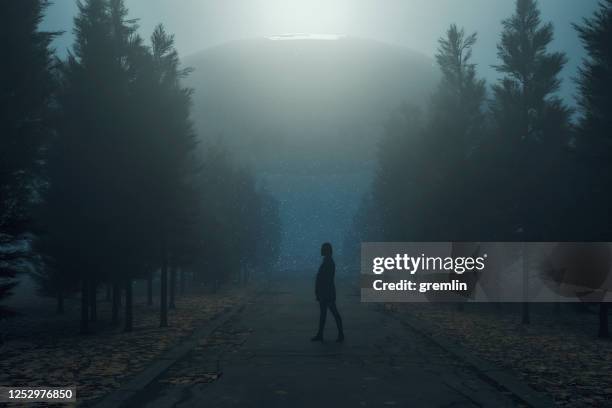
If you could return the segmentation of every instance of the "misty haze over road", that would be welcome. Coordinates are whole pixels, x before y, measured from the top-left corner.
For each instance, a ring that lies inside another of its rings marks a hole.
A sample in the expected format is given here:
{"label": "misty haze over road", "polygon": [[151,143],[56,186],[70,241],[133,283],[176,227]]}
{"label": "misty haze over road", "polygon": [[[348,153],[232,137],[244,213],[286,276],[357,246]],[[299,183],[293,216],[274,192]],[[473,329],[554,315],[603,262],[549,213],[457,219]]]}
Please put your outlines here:
{"label": "misty haze over road", "polygon": [[233,42],[206,50],[186,58],[185,64],[195,69],[187,83],[195,89],[193,117],[199,134],[210,140],[221,139],[242,162],[256,170],[261,182],[280,200],[284,235],[281,263],[289,268],[311,266],[312,254],[306,249],[317,248],[323,240],[341,244],[363,194],[371,183],[379,141],[386,121],[403,102],[419,105],[426,103],[438,79],[438,74],[431,59],[417,52],[371,40],[346,37],[299,35],[292,36],[253,39]]}

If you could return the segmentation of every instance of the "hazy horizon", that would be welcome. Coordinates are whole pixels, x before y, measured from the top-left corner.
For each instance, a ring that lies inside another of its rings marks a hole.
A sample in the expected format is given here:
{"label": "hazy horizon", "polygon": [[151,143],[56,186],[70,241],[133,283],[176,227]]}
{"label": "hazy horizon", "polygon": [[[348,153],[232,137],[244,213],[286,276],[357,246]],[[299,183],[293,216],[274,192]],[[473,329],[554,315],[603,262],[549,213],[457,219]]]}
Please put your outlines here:
{"label": "hazy horizon", "polygon": [[[478,31],[479,39],[474,51],[474,61],[478,65],[479,75],[487,79],[490,85],[498,75],[491,66],[496,63],[496,46],[501,28],[501,21],[512,13],[514,5],[511,1],[470,0],[465,2],[446,0],[428,1],[422,0],[381,2],[372,0],[349,1],[345,0],[312,1],[302,0],[238,0],[223,2],[189,0],[181,1],[181,7],[176,7],[176,3],[168,0],[127,0],[131,18],[139,18],[140,34],[147,38],[156,24],[163,23],[175,36],[178,51],[184,57],[217,45],[238,40],[295,33],[341,35],[375,40],[404,47],[431,56],[435,55],[438,40],[452,22],[464,27],[469,32]],[[571,25],[591,15],[597,7],[598,0],[539,0],[543,20],[553,22],[555,29],[555,40],[550,48],[567,52],[569,61],[562,74],[564,80],[561,94],[570,104],[574,104],[575,85],[572,80],[584,54],[576,32]],[[76,11],[76,2],[71,0],[58,0],[49,9],[42,28],[66,32],[54,44],[59,55],[65,55],[72,42],[72,21]]]}

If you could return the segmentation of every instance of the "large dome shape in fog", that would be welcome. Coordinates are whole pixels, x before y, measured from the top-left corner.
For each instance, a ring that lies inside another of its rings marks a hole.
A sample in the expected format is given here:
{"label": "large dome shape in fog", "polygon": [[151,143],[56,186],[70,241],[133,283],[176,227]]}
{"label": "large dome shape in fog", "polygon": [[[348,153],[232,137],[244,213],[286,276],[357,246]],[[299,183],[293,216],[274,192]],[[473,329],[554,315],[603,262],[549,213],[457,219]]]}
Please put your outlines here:
{"label": "large dome shape in fog", "polygon": [[201,137],[211,139],[221,138],[243,160],[264,173],[296,172],[309,174],[352,171],[369,167],[375,157],[376,145],[386,119],[403,102],[422,104],[428,100],[436,80],[437,75],[431,59],[423,55],[400,47],[369,40],[345,37],[301,35],[241,40],[208,49],[185,59],[185,65],[194,69],[187,82],[194,90],[194,121]]}

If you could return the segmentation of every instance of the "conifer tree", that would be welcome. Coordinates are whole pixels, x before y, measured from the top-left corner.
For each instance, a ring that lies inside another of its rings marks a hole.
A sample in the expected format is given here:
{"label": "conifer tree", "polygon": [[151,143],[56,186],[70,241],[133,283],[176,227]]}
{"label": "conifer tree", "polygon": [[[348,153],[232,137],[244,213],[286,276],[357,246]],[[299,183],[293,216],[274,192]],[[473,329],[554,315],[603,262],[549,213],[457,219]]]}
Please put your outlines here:
{"label": "conifer tree", "polygon": [[612,178],[611,166],[612,148],[612,138],[610,130],[612,129],[612,51],[610,47],[610,40],[612,33],[612,0],[605,0],[591,18],[585,19],[582,24],[575,26],[587,54],[580,69],[578,78],[580,117],[578,128],[577,148],[583,167],[578,185],[586,186],[582,193],[588,193],[591,198],[589,201],[588,218],[580,220],[584,231],[589,231],[589,236],[581,239],[606,242],[610,239],[608,226],[611,221],[609,208],[612,202],[612,194],[609,188]]}
{"label": "conifer tree", "polygon": [[[582,225],[579,231],[588,231],[588,237],[583,232],[579,238],[586,241],[594,241],[609,242],[610,208],[612,204],[612,195],[610,191],[612,168],[612,48],[610,44],[612,36],[612,0],[605,0],[591,18],[585,18],[582,24],[575,26],[587,54],[579,73],[578,83],[580,94],[579,101],[581,117],[578,129],[578,150],[581,166],[576,190],[577,194],[587,194],[588,200],[583,200],[584,205],[577,217]],[[599,337],[609,337],[608,312],[608,303],[601,302],[599,314]]]}
{"label": "conifer tree", "polygon": [[190,224],[185,221],[188,212],[193,208],[191,204],[195,193],[190,182],[190,177],[195,170],[196,162],[194,156],[195,138],[190,117],[192,90],[182,86],[181,80],[189,74],[190,70],[181,68],[178,54],[174,46],[174,38],[166,32],[162,25],[158,25],[151,37],[153,65],[153,94],[146,105],[150,126],[149,156],[150,170],[148,179],[151,193],[149,205],[154,219],[150,220],[156,229],[155,233],[161,269],[160,326],[167,326],[169,268],[176,268],[176,261],[180,256],[177,243],[183,242],[181,237],[186,234]]}
{"label": "conifer tree", "polygon": [[475,231],[471,230],[479,223],[470,220],[474,205],[473,198],[479,193],[472,188],[474,172],[470,172],[473,153],[483,137],[485,118],[483,107],[485,100],[485,81],[477,77],[476,66],[472,62],[473,48],[477,41],[477,33],[467,35],[464,29],[452,24],[444,37],[440,38],[436,60],[442,74],[442,79],[432,99],[425,149],[430,162],[426,171],[431,175],[430,186],[429,207],[436,216],[427,221],[429,227],[425,238],[430,239],[456,241],[477,240]]}
{"label": "conifer tree", "polygon": [[556,94],[561,84],[559,75],[567,60],[563,52],[550,52],[548,48],[553,39],[553,27],[551,23],[542,23],[540,12],[536,0],[517,0],[515,14],[503,21],[503,29],[498,47],[499,65],[495,66],[496,70],[505,76],[493,88],[494,97],[492,111],[500,138],[500,142],[507,154],[507,160],[501,163],[513,168],[514,176],[506,178],[503,184],[514,193],[517,203],[515,214],[508,214],[516,220],[514,228],[524,240],[544,239],[553,232],[554,220],[545,216],[532,205],[554,202],[558,192],[545,189],[542,181],[553,179],[558,157],[568,141],[570,111]]}
{"label": "conifer tree", "polygon": [[[535,0],[517,0],[514,14],[502,22],[503,29],[498,47],[499,64],[495,66],[496,70],[505,76],[493,88],[494,97],[492,110],[500,140],[499,168],[510,170],[499,176],[500,184],[512,193],[513,200],[506,205],[504,217],[513,220],[514,239],[525,241],[553,241],[559,222],[559,200],[563,194],[558,187],[563,184],[550,181],[558,179],[559,159],[569,139],[569,117],[571,112],[555,94],[561,83],[559,75],[567,60],[565,53],[548,51],[554,32],[552,23],[542,23],[540,10]],[[529,279],[529,264],[527,259],[524,263],[524,280],[525,296],[528,297]],[[523,303],[523,323],[529,323],[528,302]]]}
{"label": "conifer tree", "polygon": [[467,35],[453,23],[440,41],[436,58],[442,74],[442,78],[429,106],[428,115],[424,118],[418,109],[404,106],[387,124],[379,150],[379,167],[374,184],[373,201],[381,218],[382,232],[386,240],[411,241],[444,240],[466,240],[468,234],[475,235],[467,228],[476,224],[469,221],[469,214],[473,213],[472,197],[469,160],[482,135],[485,120],[482,106],[485,99],[485,82],[477,78],[475,65],[471,61],[472,49],[476,41],[476,34]]}
{"label": "conifer tree", "polygon": [[126,243],[126,221],[133,212],[125,212],[130,195],[125,183],[133,149],[128,125],[131,75],[129,52],[136,26],[134,22],[126,20],[122,1],[88,0],[77,4],[79,11],[75,19],[75,41],[73,50],[61,68],[61,86],[59,94],[60,118],[57,136],[50,145],[48,163],[49,190],[45,200],[43,217],[48,233],[45,238],[50,244],[45,245],[58,270],[81,282],[81,330],[86,333],[89,329],[88,321],[96,319],[96,292],[99,283],[110,278],[116,280],[115,271],[125,271],[125,265],[119,265]]}
{"label": "conifer tree", "polygon": [[[45,32],[38,30],[49,2],[42,0],[7,0],[0,3],[0,32],[4,41],[3,57],[0,66],[0,248],[6,244],[14,244],[29,229],[28,222],[31,215],[33,196],[40,186],[38,185],[41,153],[41,147],[51,133],[50,105],[55,85],[53,74],[53,51],[50,46],[53,39],[58,33]],[[25,256],[25,245],[11,246],[22,249],[8,250],[4,248],[0,251],[0,301],[9,295],[14,284],[13,279],[18,268],[19,260]],[[9,312],[0,308],[0,318]]]}

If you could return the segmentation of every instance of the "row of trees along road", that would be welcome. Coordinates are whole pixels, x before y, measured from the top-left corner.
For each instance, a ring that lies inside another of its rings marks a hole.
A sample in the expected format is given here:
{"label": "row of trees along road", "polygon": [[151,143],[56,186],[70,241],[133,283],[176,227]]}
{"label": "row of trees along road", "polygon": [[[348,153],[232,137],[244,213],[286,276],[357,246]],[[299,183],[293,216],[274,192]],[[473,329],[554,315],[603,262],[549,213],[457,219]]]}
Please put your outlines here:
{"label": "row of trees along road", "polygon": [[[27,106],[16,108],[10,119],[18,122],[13,143],[32,151],[4,173],[2,205],[31,209],[18,228],[2,230],[3,235],[16,241],[27,231],[34,231],[29,254],[42,293],[57,297],[58,311],[63,312],[64,298],[80,291],[81,302],[81,332],[90,332],[90,321],[97,321],[97,295],[101,287],[112,288],[112,321],[119,324],[121,299],[125,298],[124,330],[132,330],[133,282],[137,279],[148,279],[150,304],[153,276],[160,273],[160,326],[168,326],[168,308],[174,306],[178,280],[184,280],[188,272],[193,278],[218,282],[235,277],[235,271],[273,267],[278,255],[279,233],[278,205],[270,195],[256,185],[256,180],[248,171],[236,165],[220,143],[198,144],[190,118],[193,90],[183,87],[182,81],[190,71],[181,67],[173,38],[161,25],[156,28],[148,44],[139,34],[136,20],[130,20],[123,0],[86,0],[78,2],[78,14],[74,21],[75,42],[67,58],[53,60],[49,45],[54,33],[40,33],[37,28],[48,2],[40,0],[2,2],[2,16],[10,14],[9,38],[15,39],[14,54],[7,60],[38,70],[35,80],[3,94],[3,107],[13,104],[12,95],[30,101],[32,92],[47,90],[38,102],[36,123],[43,129],[23,129],[23,121],[33,117]],[[18,175],[27,176],[30,194],[18,195],[12,185]],[[39,163],[42,171],[25,173],[35,163]],[[15,57],[29,49],[33,50],[20,61]],[[43,59],[37,66],[31,64],[34,57]],[[2,143],[9,142],[3,132]],[[3,214],[13,215],[3,207]]]}
{"label": "row of trees along road", "polygon": [[[503,21],[495,68],[501,76],[488,93],[485,81],[479,78],[471,57],[477,37],[452,24],[440,41],[436,60],[443,77],[426,111],[405,105],[389,121],[379,151],[379,167],[370,195],[365,198],[355,220],[353,241],[610,241],[611,176],[612,60],[612,0],[603,1],[595,15],[574,26],[588,54],[578,75],[579,93],[579,120],[572,121],[573,112],[556,94],[560,84],[559,75],[567,61],[565,53],[549,51],[553,36],[553,25],[542,22],[536,0],[517,0],[514,14]],[[607,304],[601,303],[600,335],[607,336]],[[529,323],[529,311],[526,302],[523,306],[523,323]]]}
{"label": "row of trees along road", "polygon": [[[48,134],[49,107],[53,91],[53,55],[49,48],[55,34],[36,31],[42,19],[42,12],[45,6],[41,1],[25,1],[3,1],[0,5],[0,32],[6,40],[5,53],[0,64],[0,300],[8,296],[15,283],[13,279],[21,266],[21,261],[26,254],[20,238],[27,229],[32,191],[33,181],[39,174],[39,150],[42,142]],[[10,311],[0,306],[0,317],[10,315]]]}

